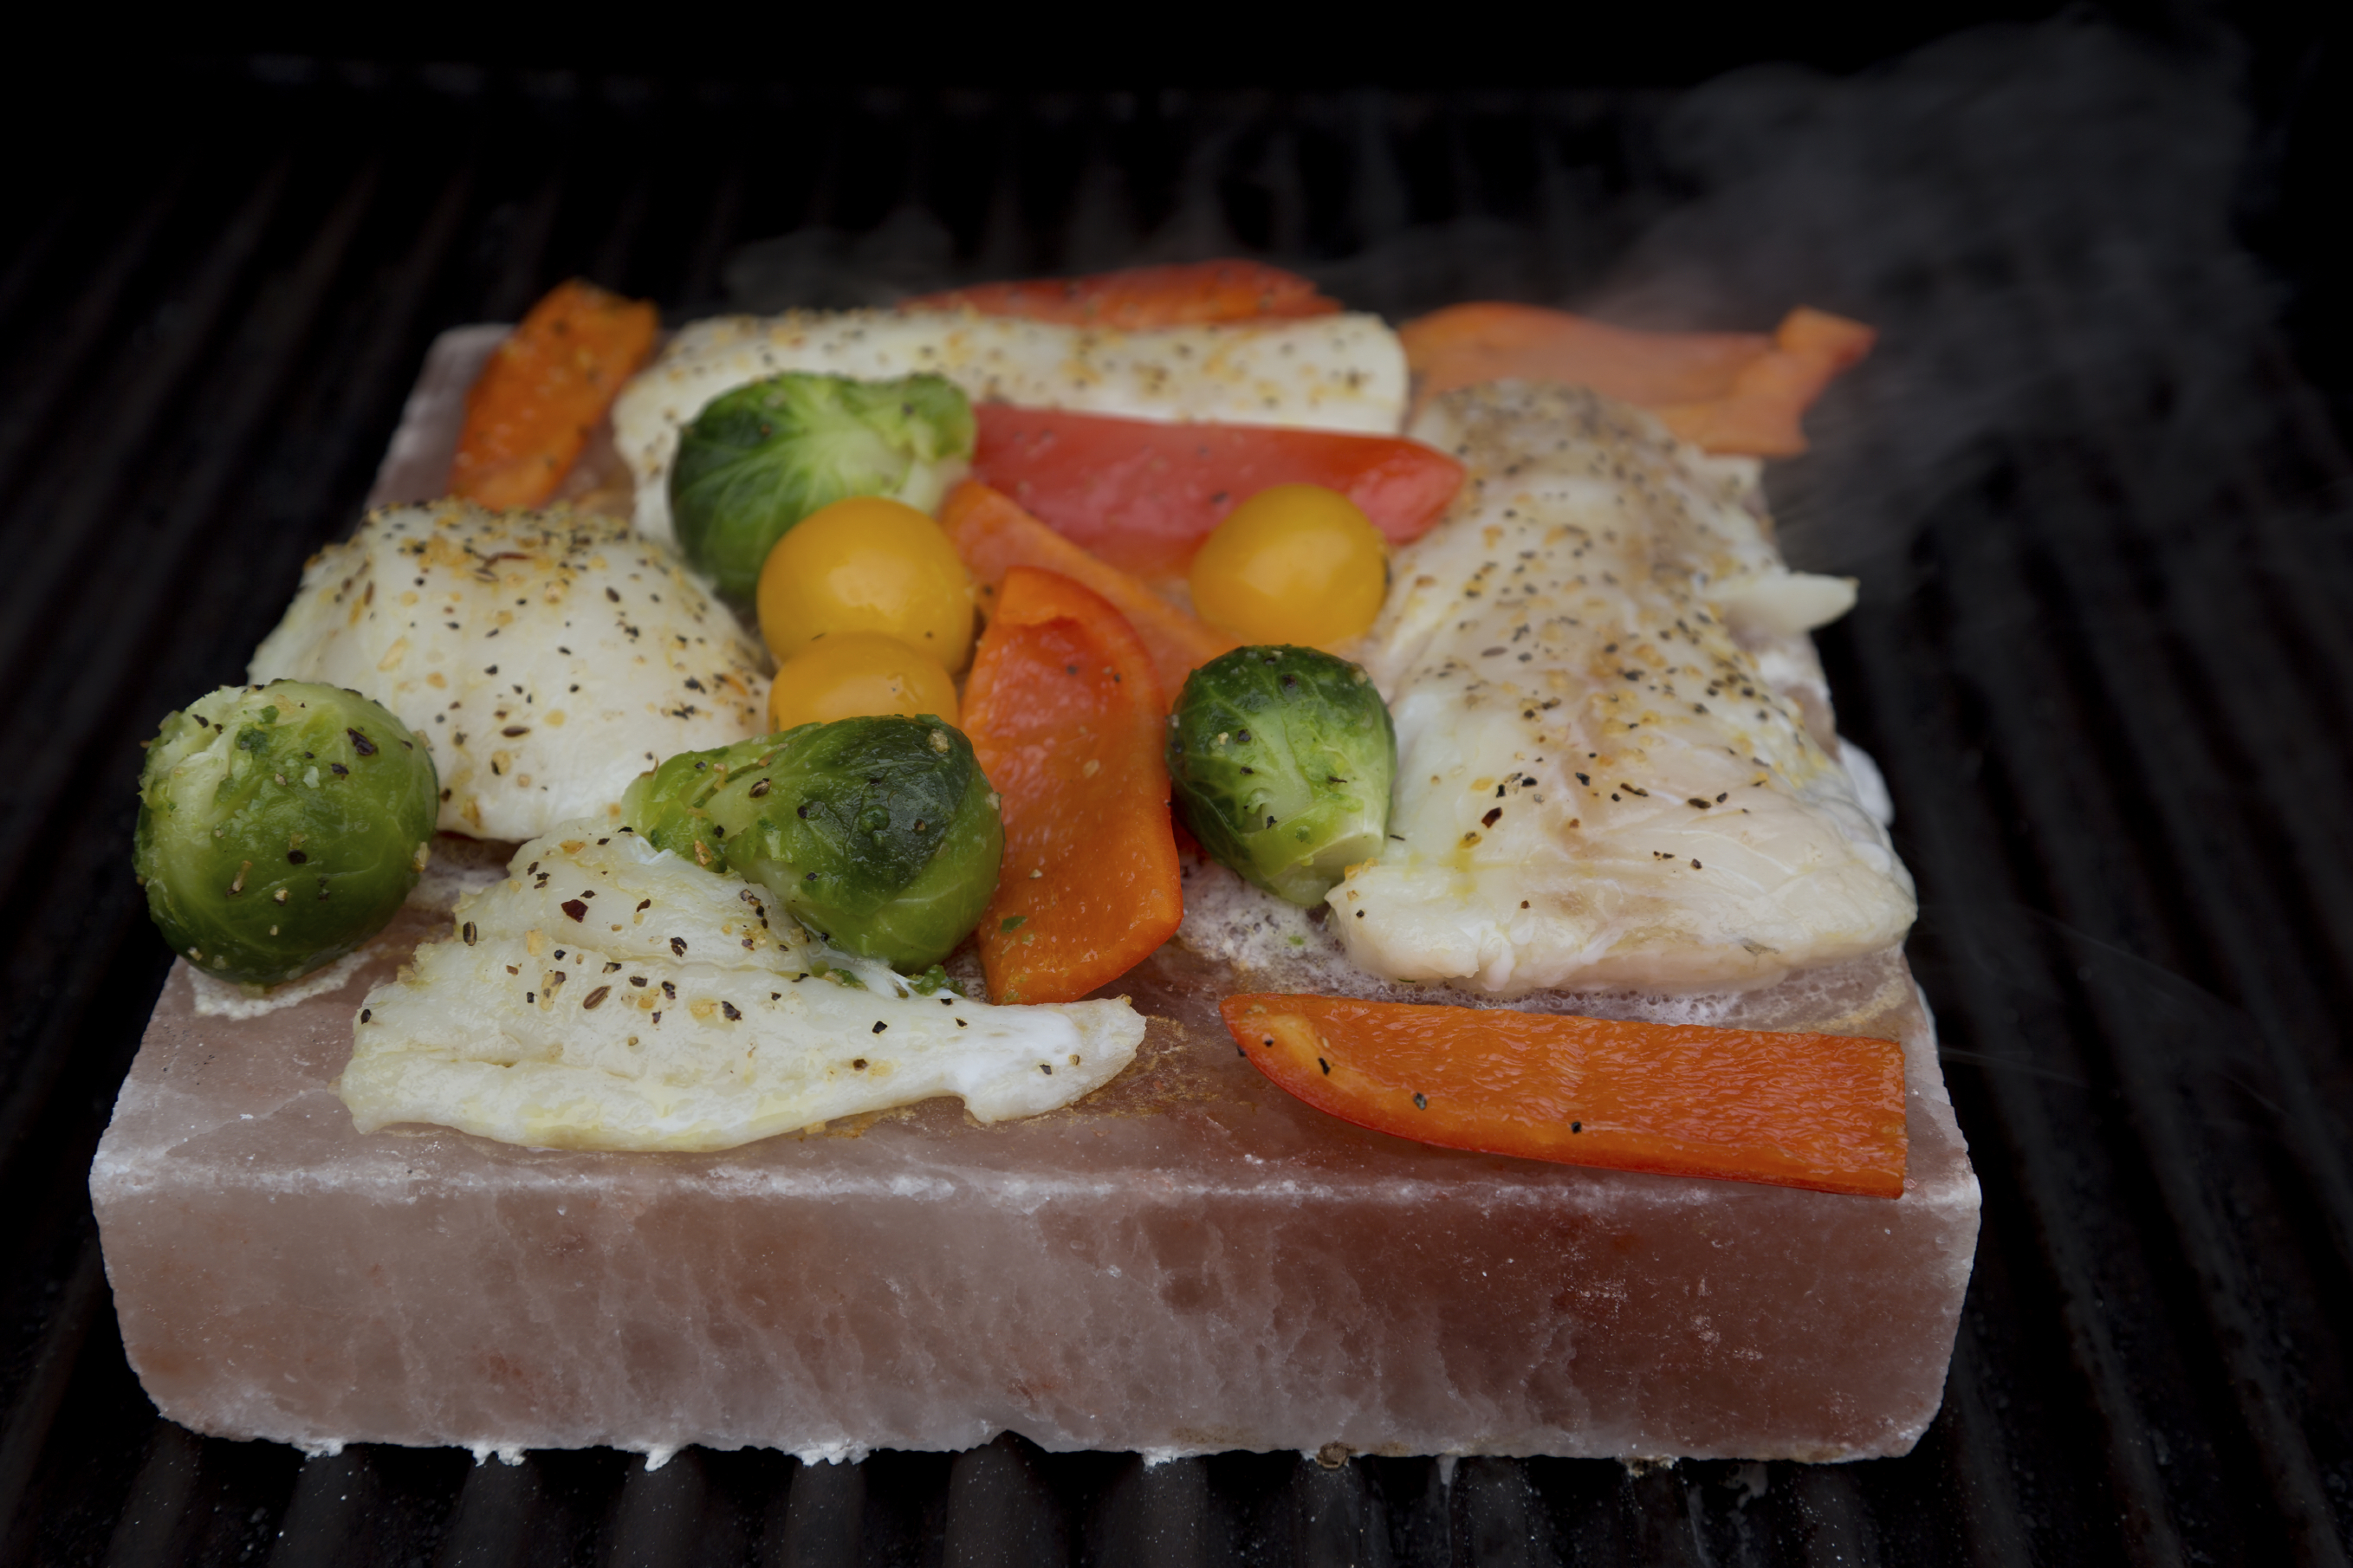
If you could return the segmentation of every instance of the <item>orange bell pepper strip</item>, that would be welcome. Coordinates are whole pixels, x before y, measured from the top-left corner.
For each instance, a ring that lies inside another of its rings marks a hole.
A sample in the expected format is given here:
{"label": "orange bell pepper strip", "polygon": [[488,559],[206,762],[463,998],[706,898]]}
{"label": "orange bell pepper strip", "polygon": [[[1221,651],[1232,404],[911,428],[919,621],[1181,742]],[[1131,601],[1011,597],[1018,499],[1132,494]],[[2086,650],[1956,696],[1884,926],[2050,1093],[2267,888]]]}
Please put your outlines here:
{"label": "orange bell pepper strip", "polygon": [[1649,332],[1617,327],[1561,311],[1515,304],[1473,303],[1442,309],[1399,328],[1420,401],[1457,387],[1511,378],[1576,383],[1656,412],[1674,433],[1713,452],[1765,456],[1790,456],[1807,449],[1799,420],[1836,374],[1864,357],[1876,337],[1870,327],[1806,307],[1792,310],[1774,334]]}
{"label": "orange bell pepper strip", "polygon": [[501,509],[537,507],[553,496],[621,388],[652,352],[659,324],[655,308],[575,279],[559,285],[538,302],[494,353],[471,390],[451,472],[450,494]]}
{"label": "orange bell pepper strip", "polygon": [[994,489],[968,479],[951,491],[937,518],[981,592],[985,609],[993,609],[998,588],[1010,570],[1021,565],[1052,571],[1086,585],[1118,609],[1146,649],[1162,691],[1175,693],[1191,670],[1239,645],[1235,639],[1166,601],[1138,579],[1092,556]]}
{"label": "orange bell pepper strip", "polygon": [[1005,574],[995,615],[978,646],[964,699],[964,727],[984,772],[1001,798],[1006,843],[997,890],[976,932],[991,997],[1005,1004],[1075,1001],[1124,974],[1173,935],[1182,916],[1182,896],[1163,755],[1165,707],[1149,654],[1115,606],[1082,584],[1052,572],[1016,565]]}
{"label": "orange bell pepper strip", "polygon": [[1314,483],[1348,496],[1393,545],[1409,542],[1432,527],[1461,487],[1463,467],[1448,454],[1404,437],[1210,423],[1178,424],[997,405],[976,406],[977,441],[973,472],[1066,537],[1110,563],[1145,577],[1182,577],[1198,548],[1233,509],[1261,489],[1285,483]]}
{"label": "orange bell pepper strip", "polygon": [[1220,1005],[1238,1047],[1274,1083],[1308,1104],[1355,1124],[1432,1144],[1588,1166],[1734,1180],[1889,1199],[1902,1196],[1907,1152],[1903,1052],[1896,1043],[1871,1038],[1724,1029],[1294,994],[1235,994]]}
{"label": "orange bell pepper strip", "polygon": [[1011,316],[1060,323],[1136,331],[1260,319],[1302,318],[1338,312],[1340,304],[1320,294],[1310,279],[1256,261],[1227,259],[1185,264],[1138,267],[1071,279],[996,282],[912,298],[902,302],[902,310],[971,310],[982,314]]}

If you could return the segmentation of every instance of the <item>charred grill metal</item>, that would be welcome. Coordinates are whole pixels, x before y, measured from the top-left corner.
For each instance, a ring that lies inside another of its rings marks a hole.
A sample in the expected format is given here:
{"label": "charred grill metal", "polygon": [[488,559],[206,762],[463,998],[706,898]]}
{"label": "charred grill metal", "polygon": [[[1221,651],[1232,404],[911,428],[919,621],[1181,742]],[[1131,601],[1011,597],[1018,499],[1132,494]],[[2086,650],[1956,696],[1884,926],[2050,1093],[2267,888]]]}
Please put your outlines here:
{"label": "charred grill metal", "polygon": [[[1405,99],[1368,94],[835,97],[573,83],[499,72],[353,71],[289,61],[181,85],[152,160],[109,165],[106,195],[52,181],[14,214],[0,271],[1,754],[0,964],[13,1007],[0,1068],[0,1562],[676,1560],[981,1560],[1037,1547],[1070,1561],[1475,1561],[2344,1562],[2353,1508],[2353,1136],[2344,1023],[2353,1010],[2353,851],[2339,795],[2353,767],[2352,463],[2276,330],[2263,277],[2228,235],[2228,90],[2091,28],[1990,37],[1817,95],[1820,112],[1776,120],[1761,88]],[[852,303],[991,276],[1116,264],[1154,235],[1301,267],[1349,303],[1398,316],[1468,297],[1532,298],[1756,327],[1802,298],[1876,322],[1883,348],[1813,416],[1818,450],[1769,478],[1795,563],[1863,577],[1862,606],[1820,637],[1843,728],[1883,764],[1926,910],[1911,952],[1941,1020],[1948,1079],[1987,1196],[1978,1259],[1941,1417],[1908,1458],[1851,1467],[1354,1457],[1046,1455],[1014,1438],[959,1456],[881,1454],[852,1467],[689,1450],[657,1472],[608,1450],[476,1468],[466,1454],[358,1447],[330,1458],[199,1438],[157,1419],[121,1356],[84,1186],[92,1149],[167,965],[125,865],[138,740],[165,710],[241,674],[313,548],[349,529],[426,344],[444,326],[512,317],[549,283],[576,273],[688,312]],[[1905,89],[1984,85],[1986,106],[1930,125],[1898,113]],[[1695,303],[1630,287],[1729,255]],[[1848,244],[1857,222],[1938,239]]]}

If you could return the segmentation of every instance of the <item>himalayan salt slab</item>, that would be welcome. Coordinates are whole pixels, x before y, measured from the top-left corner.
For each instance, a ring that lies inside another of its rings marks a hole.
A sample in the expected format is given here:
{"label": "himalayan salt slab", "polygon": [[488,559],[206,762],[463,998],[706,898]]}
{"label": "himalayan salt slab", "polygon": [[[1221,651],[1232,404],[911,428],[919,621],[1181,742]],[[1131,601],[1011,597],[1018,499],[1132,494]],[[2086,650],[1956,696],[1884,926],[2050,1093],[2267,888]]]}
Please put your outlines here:
{"label": "himalayan salt slab", "polygon": [[[359,1440],[498,1449],[608,1445],[659,1455],[688,1443],[842,1458],[881,1447],[955,1450],[1011,1429],[1050,1449],[1128,1448],[1162,1456],[1229,1449],[1837,1459],[1905,1453],[1937,1410],[1977,1232],[1978,1188],[1937,1068],[1931,1026],[1900,956],[1869,958],[1717,1003],[1712,1023],[1899,1037],[1906,1047],[1911,1174],[1900,1201],[1549,1165],[1421,1146],[1341,1124],[1290,1100],[1238,1057],[1212,1006],[1243,977],[1171,946],[1122,984],[1152,1022],[1135,1067],[1078,1106],[1028,1121],[979,1127],[949,1100],[707,1156],[531,1152],[430,1127],[359,1135],[333,1091],[360,998],[444,915],[405,913],[339,988],[256,1019],[199,1016],[185,965],[167,983],[93,1167],[92,1190],[128,1357],[163,1413],[199,1432],[324,1447]],[[1689,1003],[1593,995],[1584,1010],[1688,1017]]]}

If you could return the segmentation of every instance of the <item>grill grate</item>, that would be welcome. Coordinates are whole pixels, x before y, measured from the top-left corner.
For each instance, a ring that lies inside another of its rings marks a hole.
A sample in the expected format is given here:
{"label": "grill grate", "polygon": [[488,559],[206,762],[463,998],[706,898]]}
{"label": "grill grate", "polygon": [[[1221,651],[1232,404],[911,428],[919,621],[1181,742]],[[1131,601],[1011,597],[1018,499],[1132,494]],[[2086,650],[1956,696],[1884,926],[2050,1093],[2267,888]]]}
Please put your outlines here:
{"label": "grill grate", "polygon": [[[2353,465],[2274,331],[2274,291],[2227,228],[2247,128],[2224,81],[2116,33],[2069,23],[1969,35],[1841,84],[1790,70],[1749,72],[1685,94],[824,94],[451,68],[399,70],[283,61],[166,78],[149,104],[158,156],[120,167],[53,169],[10,211],[0,275],[0,1563],[2344,1563],[2353,1525],[2353,1391],[2340,1325],[2353,1317],[2352,816],[2340,799],[2353,755]],[[1864,578],[1862,607],[1821,639],[1846,730],[1882,760],[1927,909],[1913,947],[1986,1193],[1983,1237],[1942,1416],[1908,1458],[1844,1466],[1414,1460],[1043,1455],[1024,1443],[807,1468],[777,1455],[687,1452],[656,1473],[612,1452],[533,1454],[519,1468],[375,1447],[327,1458],[197,1438],[157,1418],[121,1359],[84,1185],[91,1152],[166,965],[123,868],[139,741],[165,710],[238,676],[314,548],[349,525],[431,333],[515,311],[567,274],[662,300],[673,320],[723,306],[846,305],[984,277],[1239,251],[1266,255],[1392,317],[1482,295],[1575,303],[1639,323],[1754,327],[1801,299],[1881,323],[1883,349],[1816,411],[1817,451],[1770,478],[1797,563]]]}

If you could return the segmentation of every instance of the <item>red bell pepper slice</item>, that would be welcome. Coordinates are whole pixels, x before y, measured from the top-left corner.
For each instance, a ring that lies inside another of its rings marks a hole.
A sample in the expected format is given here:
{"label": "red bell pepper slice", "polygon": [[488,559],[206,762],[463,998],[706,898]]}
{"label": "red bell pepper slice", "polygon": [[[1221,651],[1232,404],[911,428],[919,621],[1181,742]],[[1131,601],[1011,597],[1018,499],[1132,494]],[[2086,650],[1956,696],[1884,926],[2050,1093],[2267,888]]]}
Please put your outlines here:
{"label": "red bell pepper slice", "polygon": [[902,310],[958,310],[1077,325],[1137,331],[1257,319],[1301,318],[1338,312],[1341,305],[1319,293],[1312,280],[1252,260],[1225,259],[1196,263],[1137,267],[1077,278],[995,282],[913,298],[902,302]]}
{"label": "red bell pepper slice", "polygon": [[1887,1198],[1902,1196],[1907,1152],[1903,1052],[1894,1041],[1834,1036],[1736,1030],[1294,994],[1236,994],[1220,1005],[1237,1046],[1266,1077],[1305,1103],[1356,1124],[1427,1143],[1580,1165],[1740,1181]]}
{"label": "red bell pepper slice", "polygon": [[1347,495],[1392,544],[1409,542],[1435,524],[1461,486],[1464,469],[1451,456],[1404,438],[1313,430],[1205,423],[1177,424],[997,405],[976,406],[978,431],[974,474],[1082,548],[1125,571],[1148,578],[1182,576],[1201,542],[1237,505],[1261,490],[1284,483],[1314,483]]}

